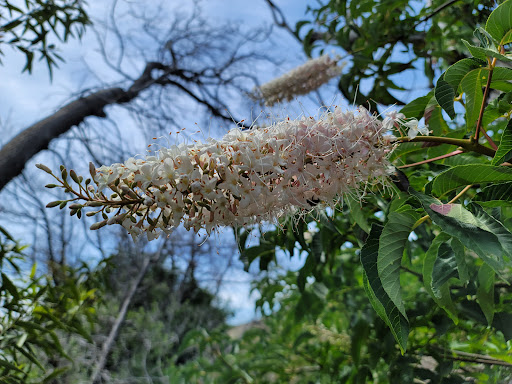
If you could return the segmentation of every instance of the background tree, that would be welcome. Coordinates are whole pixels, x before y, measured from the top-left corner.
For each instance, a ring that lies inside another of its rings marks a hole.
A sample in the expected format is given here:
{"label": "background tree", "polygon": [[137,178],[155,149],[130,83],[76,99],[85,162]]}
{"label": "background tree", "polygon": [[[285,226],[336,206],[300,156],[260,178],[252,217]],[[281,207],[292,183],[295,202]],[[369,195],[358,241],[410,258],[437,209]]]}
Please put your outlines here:
{"label": "background tree", "polygon": [[[23,130],[0,149],[0,189],[21,172],[29,159],[49,145],[50,141],[83,122],[87,116],[106,117],[105,106],[130,103],[129,108],[138,114],[138,119],[146,119],[154,126],[165,127],[165,134],[169,133],[169,124],[178,125],[179,106],[186,102],[196,103],[214,117],[230,122],[234,119],[226,113],[228,96],[236,92],[249,91],[257,78],[245,68],[247,64],[270,59],[266,56],[256,52],[248,45],[263,40],[265,31],[244,32],[234,24],[214,27],[201,17],[198,10],[189,15],[180,15],[174,18],[174,22],[157,23],[167,16],[162,7],[142,11],[132,4],[123,4],[121,11],[114,1],[109,23],[98,28],[97,33],[103,60],[115,78],[115,86],[99,83],[80,93],[77,98],[46,118]],[[141,28],[134,45],[133,34],[126,25],[137,25]],[[114,52],[107,52],[107,46],[114,43],[117,47],[114,60],[110,59]],[[108,33],[115,42],[103,40]],[[144,41],[148,44],[142,50],[138,44]],[[157,136],[163,132],[153,130],[152,134]],[[87,132],[87,143],[91,140],[91,133]]]}
{"label": "background tree", "polygon": [[90,330],[95,319],[95,305],[99,302],[101,281],[95,273],[84,266],[75,269],[67,268],[61,270],[61,278],[58,285],[52,280],[36,274],[36,264],[33,265],[29,276],[25,276],[23,269],[27,263],[23,251],[25,247],[21,246],[0,226],[0,264],[2,283],[0,290],[0,298],[2,317],[1,321],[0,342],[2,353],[0,357],[0,381],[7,383],[47,383],[70,368],[71,359],[64,349],[62,335],[90,340]]}

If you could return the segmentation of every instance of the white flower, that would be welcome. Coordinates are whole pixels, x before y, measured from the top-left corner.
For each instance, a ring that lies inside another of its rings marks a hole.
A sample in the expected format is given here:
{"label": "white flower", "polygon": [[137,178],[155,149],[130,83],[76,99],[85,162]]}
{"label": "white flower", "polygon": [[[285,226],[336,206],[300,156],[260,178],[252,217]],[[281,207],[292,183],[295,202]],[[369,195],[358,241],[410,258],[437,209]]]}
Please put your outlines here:
{"label": "white flower", "polygon": [[422,135],[428,136],[429,133],[428,126],[420,126],[418,119],[414,118],[407,119],[404,114],[400,113],[396,111],[392,111],[387,114],[386,118],[382,121],[383,128],[389,131],[393,130],[395,128],[403,127],[407,129],[407,134],[410,140],[415,138],[419,133]]}
{"label": "white flower", "polygon": [[428,128],[424,126],[419,126],[419,123],[417,119],[412,119],[408,121],[401,124],[408,128],[408,138],[413,139],[420,133],[423,135],[428,135],[429,133]]}
{"label": "white flower", "polygon": [[322,85],[326,83],[332,78],[338,76],[345,64],[338,66],[337,63],[339,59],[331,59],[328,55],[324,55],[318,58],[313,59],[285,74],[261,86],[254,91],[252,97],[258,100],[264,101],[265,105],[270,106],[282,101],[288,101],[293,100],[296,96],[307,94],[317,89]]}
{"label": "white flower", "polygon": [[372,186],[383,182],[392,169],[386,157],[392,149],[391,136],[386,135],[388,125],[405,124],[410,133],[422,129],[417,127],[417,119],[404,122],[402,114],[389,115],[383,123],[362,107],[358,112],[343,112],[336,108],[331,112],[326,112],[318,119],[310,117],[297,120],[286,119],[266,128],[245,130],[233,129],[220,140],[208,139],[205,144],[185,145],[162,148],[156,156],[150,156],[145,159],[128,159],[126,163],[99,167],[95,175],[96,193],[106,188],[134,202],[121,207],[126,212],[122,224],[134,238],[146,232],[148,239],[156,238],[161,231],[168,234],[180,224],[197,232],[202,228],[209,232],[221,225],[245,225],[268,220],[299,210],[311,210],[314,201],[318,207],[333,206],[346,193],[362,195],[368,184]]}
{"label": "white flower", "polygon": [[404,114],[400,113],[397,111],[392,111],[388,113],[387,114],[386,118],[384,118],[383,123],[383,128],[387,130],[393,130],[395,122],[400,121],[404,121],[406,117],[405,116]]}

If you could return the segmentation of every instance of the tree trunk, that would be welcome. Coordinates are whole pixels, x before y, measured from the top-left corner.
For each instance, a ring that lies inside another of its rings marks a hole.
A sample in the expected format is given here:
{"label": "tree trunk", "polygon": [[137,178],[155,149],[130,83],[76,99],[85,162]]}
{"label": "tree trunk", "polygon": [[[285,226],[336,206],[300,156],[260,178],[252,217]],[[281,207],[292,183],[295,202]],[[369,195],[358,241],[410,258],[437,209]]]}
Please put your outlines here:
{"label": "tree trunk", "polygon": [[[154,62],[148,62],[141,76],[133,82],[131,86],[126,90],[116,87],[101,90],[74,101],[66,105],[53,114],[27,128],[12,139],[0,149],[0,190],[11,180],[22,172],[26,163],[35,155],[42,150],[47,149],[50,141],[66,132],[74,126],[78,125],[88,116],[106,117],[104,110],[107,105],[126,103],[138,96],[140,92],[154,84],[164,85],[163,79],[172,73],[167,67],[160,63]],[[152,69],[163,69],[164,74],[155,79],[152,78]]]}
{"label": "tree trunk", "polygon": [[143,278],[147,271],[151,261],[150,257],[146,256],[144,260],[138,275],[133,282],[126,297],[123,302],[113,325],[106,340],[103,345],[101,352],[93,371],[90,382],[96,384],[101,383],[101,373],[105,366],[110,351],[114,345],[119,330],[125,318],[130,304],[136,291],[143,279]]}

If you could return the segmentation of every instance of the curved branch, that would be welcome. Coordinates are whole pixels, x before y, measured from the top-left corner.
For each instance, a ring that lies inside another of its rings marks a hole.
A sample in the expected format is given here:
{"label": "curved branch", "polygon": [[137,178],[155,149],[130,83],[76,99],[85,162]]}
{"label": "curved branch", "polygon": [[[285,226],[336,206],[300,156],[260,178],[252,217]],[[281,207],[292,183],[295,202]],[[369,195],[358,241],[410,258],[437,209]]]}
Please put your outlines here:
{"label": "curved branch", "polygon": [[[148,62],[145,67],[140,77],[134,81],[128,89],[114,87],[101,90],[80,98],[65,105],[53,114],[22,131],[0,149],[0,190],[11,180],[22,172],[27,162],[40,151],[47,149],[50,142],[54,139],[70,130],[73,126],[77,126],[90,116],[107,117],[103,109],[109,105],[127,103],[138,97],[141,92],[154,85],[172,85],[187,93],[200,103],[206,106],[213,115],[230,120],[232,119],[224,115],[215,106],[191,93],[185,86],[169,79],[169,75],[182,75],[182,70],[173,69],[159,62]],[[152,74],[154,70],[162,70],[163,74],[155,78]]]}
{"label": "curved branch", "polygon": [[66,105],[50,116],[34,124],[17,135],[0,149],[0,190],[11,180],[21,173],[27,161],[39,152],[47,148],[51,140],[66,132],[72,127],[77,125],[83,121],[87,116],[94,116],[105,117],[104,107],[110,104],[117,103],[126,93],[122,88],[109,88],[93,93],[88,96],[80,98]]}

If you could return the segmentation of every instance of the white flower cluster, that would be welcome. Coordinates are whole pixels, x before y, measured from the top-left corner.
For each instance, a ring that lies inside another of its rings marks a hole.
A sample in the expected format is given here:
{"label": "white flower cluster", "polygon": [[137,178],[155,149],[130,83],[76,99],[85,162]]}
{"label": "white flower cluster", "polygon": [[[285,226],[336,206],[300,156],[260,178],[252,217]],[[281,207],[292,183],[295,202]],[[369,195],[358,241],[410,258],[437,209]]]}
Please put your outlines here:
{"label": "white flower cluster", "polygon": [[266,106],[271,106],[281,101],[288,101],[293,100],[296,96],[307,94],[317,89],[334,77],[341,73],[343,65],[339,66],[337,64],[338,60],[333,60],[327,55],[311,60],[287,73],[261,86],[254,91],[254,99],[263,100]]}
{"label": "white flower cluster", "polygon": [[407,119],[405,115],[396,111],[391,111],[393,112],[389,112],[383,122],[384,127],[388,130],[392,130],[394,123],[407,129],[407,133],[410,140],[414,139],[419,133],[424,136],[428,136],[430,132],[427,126],[420,126],[418,119],[414,118]]}
{"label": "white flower cluster", "polygon": [[[370,184],[385,183],[385,177],[393,170],[386,157],[393,147],[393,136],[387,134],[382,122],[361,107],[358,113],[350,111],[344,113],[337,108],[316,119],[309,117],[296,120],[287,119],[265,128],[247,130],[233,129],[219,140],[210,139],[205,143],[190,145],[183,144],[161,149],[156,156],[149,156],[144,159],[129,158],[124,164],[105,165],[93,172],[97,187],[93,195],[110,202],[111,207],[119,209],[118,213],[103,224],[121,223],[134,237],[146,232],[149,239],[158,237],[161,232],[169,233],[181,223],[188,229],[212,231],[215,227],[223,225],[244,225],[273,219],[299,209],[310,211],[314,206],[332,205],[348,192],[360,191]],[[107,188],[114,192],[108,199],[102,191]],[[133,204],[125,204],[130,198]]]}

